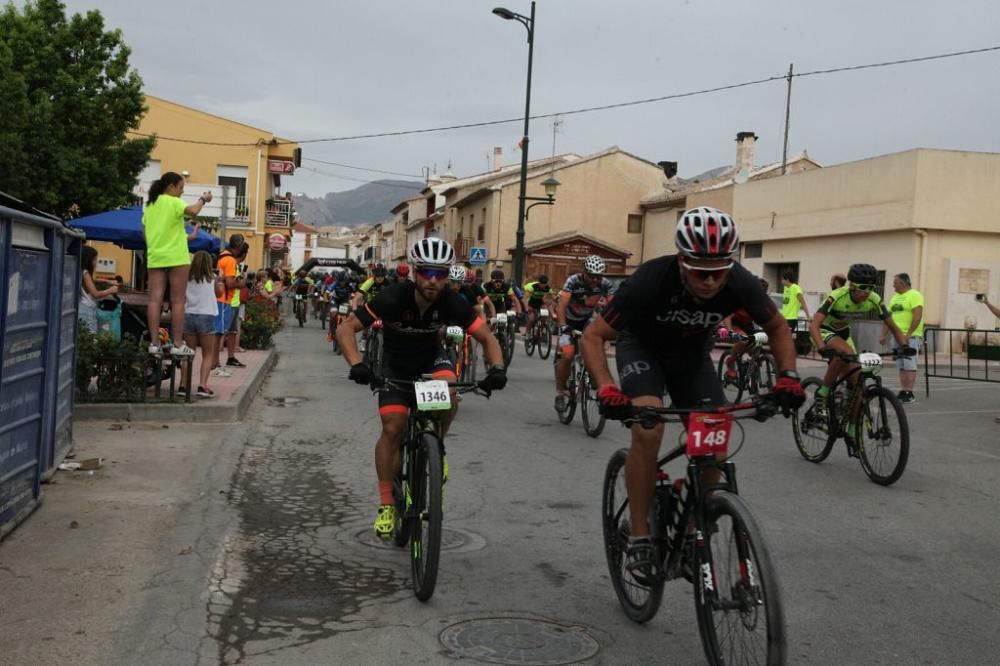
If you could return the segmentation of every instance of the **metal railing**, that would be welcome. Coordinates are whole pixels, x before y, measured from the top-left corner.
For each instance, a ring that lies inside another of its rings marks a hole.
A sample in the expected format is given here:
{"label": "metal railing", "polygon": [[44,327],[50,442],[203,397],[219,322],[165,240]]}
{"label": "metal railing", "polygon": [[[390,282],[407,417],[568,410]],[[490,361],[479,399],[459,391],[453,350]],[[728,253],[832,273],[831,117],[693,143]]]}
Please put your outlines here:
{"label": "metal railing", "polygon": [[268,200],[265,207],[266,213],[266,225],[274,227],[289,227],[292,215],[292,205],[290,201],[279,199]]}
{"label": "metal railing", "polygon": [[925,391],[929,395],[930,378],[959,379],[1000,383],[1000,363],[995,364],[991,377],[990,361],[1000,362],[1000,334],[1000,330],[968,329],[958,329],[927,327],[924,332],[924,363]]}
{"label": "metal railing", "polygon": [[254,226],[251,214],[250,200],[248,196],[237,196],[233,197],[233,203],[231,209],[227,211],[228,218],[227,222],[229,226],[246,227],[250,227]]}

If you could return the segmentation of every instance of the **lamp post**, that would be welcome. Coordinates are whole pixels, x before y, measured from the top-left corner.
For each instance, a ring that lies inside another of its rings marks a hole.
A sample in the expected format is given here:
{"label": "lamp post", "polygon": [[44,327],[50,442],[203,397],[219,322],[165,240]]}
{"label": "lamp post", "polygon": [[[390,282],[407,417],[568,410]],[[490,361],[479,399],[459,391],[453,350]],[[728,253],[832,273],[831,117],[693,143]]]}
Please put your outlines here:
{"label": "lamp post", "polygon": [[526,188],[528,157],[531,81],[535,10],[535,4],[533,0],[529,17],[511,11],[502,7],[493,8],[492,13],[506,20],[515,20],[522,24],[527,30],[528,51],[528,63],[523,136],[521,144],[522,158],[520,177],[518,220],[514,261],[514,274],[515,284],[521,284],[523,276],[524,250],[524,225],[526,214]]}

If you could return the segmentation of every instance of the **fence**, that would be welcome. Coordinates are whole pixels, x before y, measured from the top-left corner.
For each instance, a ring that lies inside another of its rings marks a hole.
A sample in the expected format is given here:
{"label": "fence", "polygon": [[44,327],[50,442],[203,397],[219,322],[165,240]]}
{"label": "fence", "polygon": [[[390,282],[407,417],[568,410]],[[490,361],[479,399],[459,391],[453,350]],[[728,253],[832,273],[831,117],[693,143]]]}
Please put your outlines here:
{"label": "fence", "polygon": [[925,391],[929,395],[930,378],[960,379],[1000,383],[1000,364],[996,365],[991,377],[990,361],[1000,361],[1000,330],[955,329],[931,327],[926,327],[924,333],[924,363]]}

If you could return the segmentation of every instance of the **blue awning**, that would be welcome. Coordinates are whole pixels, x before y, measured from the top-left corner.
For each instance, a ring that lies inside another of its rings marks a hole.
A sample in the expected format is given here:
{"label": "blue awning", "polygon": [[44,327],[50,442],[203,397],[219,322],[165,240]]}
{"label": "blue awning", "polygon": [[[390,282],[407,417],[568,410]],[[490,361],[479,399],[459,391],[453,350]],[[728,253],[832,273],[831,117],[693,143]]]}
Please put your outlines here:
{"label": "blue awning", "polygon": [[[84,232],[88,240],[111,242],[125,249],[142,250],[146,249],[143,231],[141,207],[128,207],[70,220],[67,224]],[[204,250],[217,255],[221,249],[221,240],[200,228],[195,239],[188,242],[189,249],[191,253]]]}

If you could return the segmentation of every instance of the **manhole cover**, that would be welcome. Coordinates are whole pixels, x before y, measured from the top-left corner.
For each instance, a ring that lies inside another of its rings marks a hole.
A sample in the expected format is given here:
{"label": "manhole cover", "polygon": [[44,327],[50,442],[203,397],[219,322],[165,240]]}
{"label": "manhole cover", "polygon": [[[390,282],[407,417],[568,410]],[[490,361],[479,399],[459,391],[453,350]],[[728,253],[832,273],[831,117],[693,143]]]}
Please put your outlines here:
{"label": "manhole cover", "polygon": [[593,657],[599,650],[599,644],[582,627],[526,618],[485,618],[461,622],[447,627],[440,635],[440,642],[457,656],[498,664],[547,665],[569,664]]}
{"label": "manhole cover", "polygon": [[[485,546],[485,541],[477,535],[449,528],[442,528],[442,551],[471,550],[479,550]],[[376,536],[370,527],[363,529],[356,533],[356,538],[365,545],[385,549],[398,549],[392,540],[382,540]]]}
{"label": "manhole cover", "polygon": [[283,397],[267,398],[266,399],[268,406],[279,407],[295,407],[306,401],[307,399],[302,397],[288,396]]}

